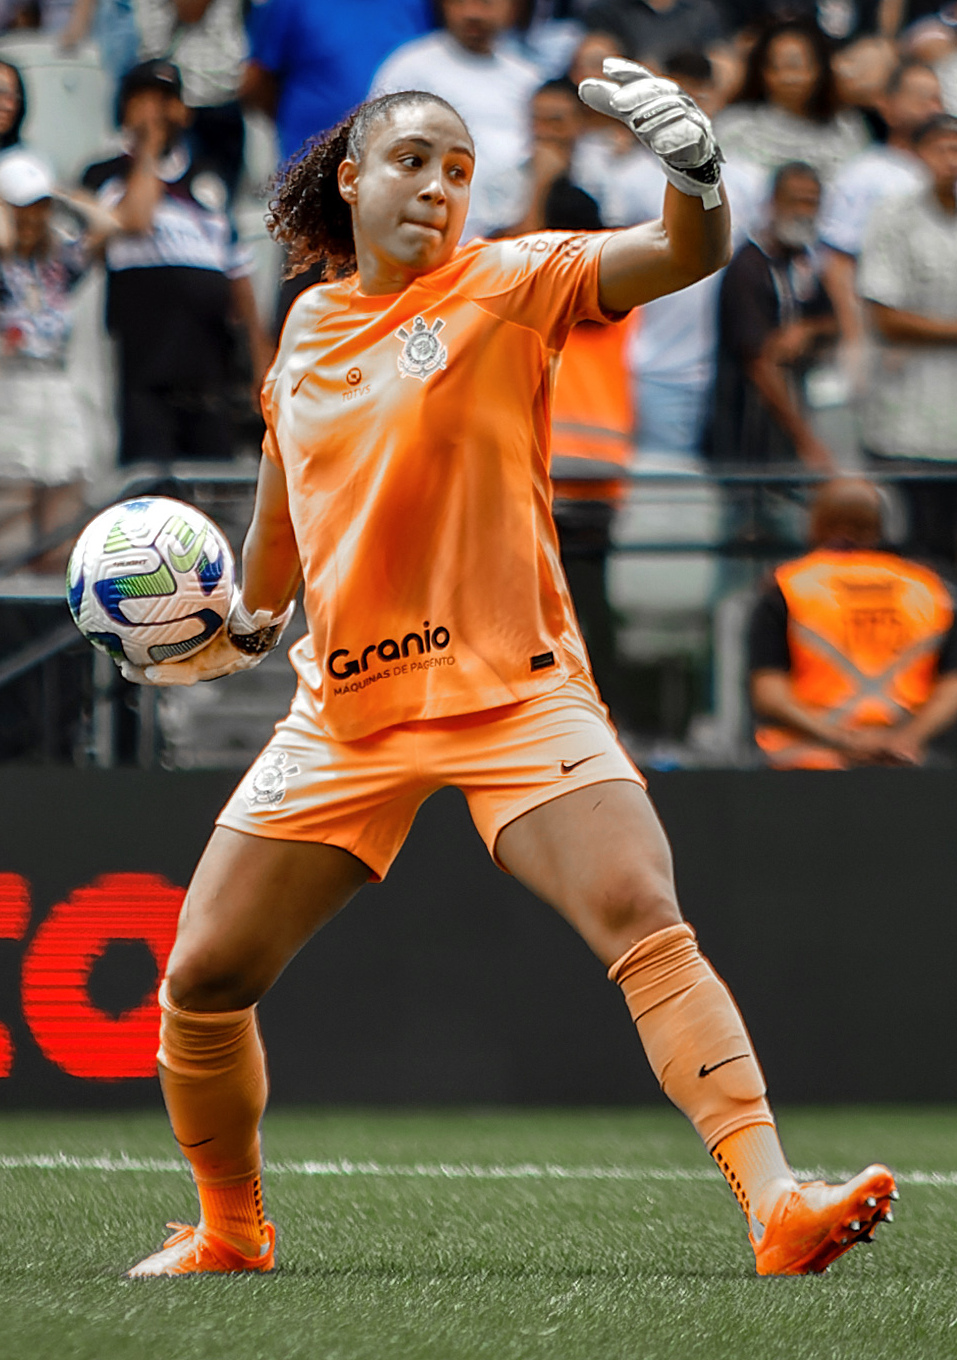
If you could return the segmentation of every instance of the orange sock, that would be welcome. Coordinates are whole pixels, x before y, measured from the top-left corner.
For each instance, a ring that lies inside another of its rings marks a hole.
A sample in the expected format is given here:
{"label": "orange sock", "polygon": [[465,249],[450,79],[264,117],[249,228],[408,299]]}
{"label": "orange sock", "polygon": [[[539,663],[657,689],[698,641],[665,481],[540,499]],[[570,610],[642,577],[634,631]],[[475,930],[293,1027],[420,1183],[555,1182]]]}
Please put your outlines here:
{"label": "orange sock", "polygon": [[712,1154],[736,1196],[753,1232],[756,1224],[763,1228],[779,1196],[797,1184],[786,1160],[774,1127],[766,1124],[756,1124],[739,1130],[721,1141],[713,1150]]}
{"label": "orange sock", "polygon": [[187,1012],[174,1006],[165,979],[159,993],[161,1012],[159,1071],[164,1097],[175,1138],[190,1163],[199,1193],[202,1223],[222,1233],[243,1250],[256,1252],[266,1239],[262,1204],[259,1126],[268,1094],[265,1060],[254,1007],[227,1013]]}
{"label": "orange sock", "polygon": [[685,923],[661,930],[642,941],[611,966],[609,977],[621,986],[651,1066],[665,1095],[689,1118],[710,1151],[736,1131],[755,1124],[775,1124],[765,1097],[765,1082],[741,1016],[723,982],[699,952],[694,931]]}

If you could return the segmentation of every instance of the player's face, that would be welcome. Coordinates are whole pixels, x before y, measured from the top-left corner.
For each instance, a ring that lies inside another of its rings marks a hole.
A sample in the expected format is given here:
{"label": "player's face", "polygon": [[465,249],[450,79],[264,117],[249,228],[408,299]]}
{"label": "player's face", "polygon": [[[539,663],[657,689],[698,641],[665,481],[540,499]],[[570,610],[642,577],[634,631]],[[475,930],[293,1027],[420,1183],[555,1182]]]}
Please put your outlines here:
{"label": "player's face", "polygon": [[434,103],[399,105],[386,123],[373,127],[358,163],[345,159],[339,171],[340,192],[352,209],[354,235],[361,286],[365,292],[385,293],[401,291],[416,277],[439,267],[449,259],[461,235],[469,204],[469,187],[474,167],[474,150],[469,135],[458,116]]}

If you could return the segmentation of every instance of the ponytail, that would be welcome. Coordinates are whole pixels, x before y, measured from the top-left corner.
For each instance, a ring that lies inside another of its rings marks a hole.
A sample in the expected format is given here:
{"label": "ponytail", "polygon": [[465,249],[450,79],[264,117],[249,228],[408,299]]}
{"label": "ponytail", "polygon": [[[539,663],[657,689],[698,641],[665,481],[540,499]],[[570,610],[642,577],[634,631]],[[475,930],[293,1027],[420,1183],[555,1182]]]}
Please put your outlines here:
{"label": "ponytail", "polygon": [[338,183],[338,168],[346,158],[359,162],[371,128],[388,117],[394,107],[414,103],[436,103],[462,118],[442,97],[421,91],[399,91],[364,103],[331,130],[307,142],[304,151],[280,170],[272,184],[266,226],[275,240],[287,247],[285,278],[290,278],[322,262],[325,278],[347,275],[357,268],[350,207],[341,196]]}

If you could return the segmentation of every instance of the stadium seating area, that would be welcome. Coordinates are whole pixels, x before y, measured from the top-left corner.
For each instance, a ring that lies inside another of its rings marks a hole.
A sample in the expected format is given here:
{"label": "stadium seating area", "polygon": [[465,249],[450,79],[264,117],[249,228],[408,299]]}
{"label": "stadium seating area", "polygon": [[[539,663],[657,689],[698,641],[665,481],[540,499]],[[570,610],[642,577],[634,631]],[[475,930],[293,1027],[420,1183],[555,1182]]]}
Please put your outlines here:
{"label": "stadium seating area", "polygon": [[[543,174],[591,200],[595,226],[623,227],[657,216],[666,184],[653,157],[577,106],[569,80],[598,73],[603,55],[627,55],[671,76],[712,115],[725,156],[737,254],[725,275],[642,309],[621,350],[633,410],[627,495],[615,506],[605,573],[625,702],[616,716],[630,747],[651,767],[756,764],[746,700],[745,636],[750,607],[767,567],[803,547],[809,489],[818,477],[857,470],[885,484],[888,538],[951,571],[955,555],[920,537],[906,492],[908,469],[948,485],[957,463],[957,336],[935,346],[935,419],[893,430],[880,404],[921,346],[896,337],[894,352],[875,318],[895,308],[920,313],[920,303],[884,282],[903,275],[902,252],[919,234],[898,203],[926,194],[933,172],[925,127],[957,111],[957,29],[951,5],[934,14],[905,0],[895,28],[887,7],[689,0],[672,20],[673,5],[631,0],[417,0],[331,9],[312,0],[213,0],[177,26],[173,0],[124,6],[139,22],[124,59],[110,36],[112,4],[23,4],[0,4],[0,70],[16,68],[25,92],[25,117],[10,141],[0,104],[0,161],[22,149],[44,161],[59,190],[75,192],[86,169],[129,150],[129,133],[117,126],[117,94],[130,61],[178,62],[196,137],[216,112],[242,118],[243,168],[229,191],[229,210],[264,331],[272,338],[291,293],[280,285],[284,258],[263,222],[272,176],[305,134],[320,135],[369,91],[456,81],[486,174],[476,183],[469,231],[504,235],[576,224],[534,214]],[[289,672],[278,662],[217,692],[213,714],[207,692],[130,698],[87,659],[82,677],[61,629],[57,577],[72,529],[127,488],[156,485],[197,501],[219,518],[238,549],[251,501],[261,427],[247,395],[256,370],[255,343],[235,322],[226,399],[231,455],[183,446],[171,458],[131,457],[123,451],[117,342],[105,326],[106,271],[101,250],[74,293],[65,368],[91,437],[76,503],[55,522],[41,519],[35,487],[0,437],[0,612],[18,621],[0,658],[0,697],[15,716],[0,724],[0,758],[206,766],[247,764],[288,696]],[[0,404],[16,350],[4,308],[3,261],[14,254],[0,192]],[[786,206],[780,168],[796,163],[817,192],[817,207],[802,217]],[[17,689],[40,666],[45,679],[43,704],[18,704]],[[320,68],[326,105],[317,113],[302,94]],[[957,319],[957,297],[945,278],[938,287],[942,314]],[[785,413],[767,396],[769,364],[787,392]],[[506,136],[499,123],[506,98],[513,102]]]}

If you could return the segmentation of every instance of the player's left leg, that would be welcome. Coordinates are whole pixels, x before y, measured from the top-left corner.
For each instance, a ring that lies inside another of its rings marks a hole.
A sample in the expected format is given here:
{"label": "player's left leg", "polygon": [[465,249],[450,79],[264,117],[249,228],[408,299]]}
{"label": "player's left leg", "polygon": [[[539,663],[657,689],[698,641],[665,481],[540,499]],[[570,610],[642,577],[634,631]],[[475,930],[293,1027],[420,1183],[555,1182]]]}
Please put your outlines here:
{"label": "player's left leg", "polygon": [[885,1167],[872,1167],[843,1187],[798,1186],[780,1147],[761,1072],[747,1030],[728,989],[698,950],[694,932],[682,919],[676,897],[669,845],[648,797],[638,783],[616,780],[578,789],[546,802],[503,827],[494,849],[502,864],[539,896],[557,908],[609,968],[609,976],[621,986],[650,1063],[664,1092],[690,1119],[729,1182],[747,1218],[759,1274],[796,1274],[822,1270],[856,1241],[868,1239],[878,1221],[890,1217],[890,1200],[896,1196],[893,1179]]}

